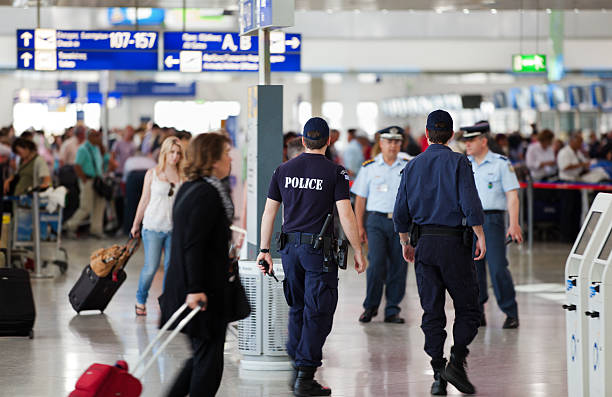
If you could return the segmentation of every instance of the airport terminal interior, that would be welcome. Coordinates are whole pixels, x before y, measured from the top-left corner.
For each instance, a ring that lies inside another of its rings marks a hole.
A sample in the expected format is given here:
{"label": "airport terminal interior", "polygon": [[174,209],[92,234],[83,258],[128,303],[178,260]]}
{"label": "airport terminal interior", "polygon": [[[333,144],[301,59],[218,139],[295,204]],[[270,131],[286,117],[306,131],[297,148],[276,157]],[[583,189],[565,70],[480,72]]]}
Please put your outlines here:
{"label": "airport terminal interior", "polygon": [[[242,285],[251,308],[249,316],[227,325],[221,384],[215,395],[226,397],[292,396],[292,367],[287,352],[289,310],[283,265],[273,242],[270,248],[278,281],[257,269],[263,210],[274,170],[301,154],[309,138],[305,127],[314,116],[324,118],[330,130],[326,158],[341,167],[351,189],[351,202],[358,215],[359,186],[377,168],[399,161],[403,168],[428,151],[429,115],[439,108],[451,115],[453,135],[447,146],[470,158],[485,217],[500,215],[506,245],[487,246],[487,298],[477,335],[469,346],[466,371],[479,396],[612,396],[612,298],[612,199],[612,2],[608,0],[0,0],[0,177],[2,193],[0,240],[0,396],[165,396],[192,352],[188,338],[180,333],[165,346],[160,339],[136,372],[136,364],[159,331],[162,314],[158,299],[165,289],[165,275],[182,264],[168,255],[179,234],[172,227],[174,198],[181,197],[182,169],[199,135],[221,134],[228,143],[231,168],[219,184],[233,201],[232,236]],[[414,263],[408,263],[405,289],[393,315],[384,314],[394,283],[388,277],[377,315],[364,321],[366,294],[374,271],[355,272],[355,249],[348,248],[348,269],[338,269],[338,303],[315,378],[336,397],[429,396],[434,378],[421,325],[424,312]],[[122,359],[142,385],[142,394],[72,394],[92,363],[112,366]],[[394,222],[395,186],[373,182],[359,230],[372,238],[371,222]],[[393,269],[392,245],[379,246],[358,235],[368,267],[376,260],[385,275]],[[446,293],[445,358],[453,345],[454,297]],[[477,172],[482,161],[501,162],[500,174]],[[94,278],[99,285],[86,299],[77,290]],[[500,190],[502,206],[487,207],[485,196]],[[337,238],[350,238],[337,219],[330,227]],[[492,271],[493,251],[509,263]],[[518,315],[506,308],[514,288]],[[486,159],[472,150],[484,138]],[[276,217],[274,233],[289,215]],[[464,394],[449,383],[447,395]],[[315,179],[316,167],[306,167],[306,174]]]}

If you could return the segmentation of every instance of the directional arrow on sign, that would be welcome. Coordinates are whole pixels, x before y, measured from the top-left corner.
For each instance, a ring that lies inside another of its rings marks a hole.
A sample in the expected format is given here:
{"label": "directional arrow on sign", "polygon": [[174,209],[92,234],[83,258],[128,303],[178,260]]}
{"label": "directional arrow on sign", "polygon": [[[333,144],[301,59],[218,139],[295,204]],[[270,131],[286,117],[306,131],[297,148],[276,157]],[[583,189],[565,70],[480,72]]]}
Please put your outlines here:
{"label": "directional arrow on sign", "polygon": [[167,68],[171,68],[175,65],[181,64],[180,63],[180,59],[176,59],[171,55],[169,55],[165,58],[164,62]]}
{"label": "directional arrow on sign", "polygon": [[292,49],[297,49],[300,45],[300,40],[298,37],[294,36],[291,40],[287,40],[286,39],[285,44],[291,46]]}
{"label": "directional arrow on sign", "polygon": [[24,52],[20,57],[23,61],[24,67],[27,68],[30,66],[30,61],[32,60],[33,56],[31,53],[27,52]]}
{"label": "directional arrow on sign", "polygon": [[20,35],[20,39],[22,39],[24,43],[24,47],[29,47],[30,40],[34,39],[33,38],[33,36],[30,32],[26,31]]}

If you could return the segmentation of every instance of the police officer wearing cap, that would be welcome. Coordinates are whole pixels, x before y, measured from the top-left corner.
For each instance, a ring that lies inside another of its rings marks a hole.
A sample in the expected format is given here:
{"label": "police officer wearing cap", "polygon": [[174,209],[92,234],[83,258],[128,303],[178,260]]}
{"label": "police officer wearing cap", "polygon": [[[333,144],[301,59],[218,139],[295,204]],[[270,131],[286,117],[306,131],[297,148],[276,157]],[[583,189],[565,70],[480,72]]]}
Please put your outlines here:
{"label": "police officer wearing cap", "polygon": [[272,260],[269,252],[274,219],[282,203],[284,207],[284,219],[280,241],[280,249],[285,277],[283,284],[286,300],[290,307],[288,331],[287,352],[294,363],[294,381],[291,385],[295,396],[329,396],[332,390],[322,386],[313,378],[317,368],[322,365],[322,347],[331,330],[338,297],[338,269],[326,260],[333,231],[331,226],[325,230],[322,244],[317,249],[314,244],[323,230],[328,214],[332,214],[335,204],[344,231],[354,251],[355,267],[359,274],[365,270],[365,262],[362,256],[356,220],[349,199],[349,178],[347,170],[324,157],[329,141],[329,128],[325,120],[315,116],[305,123],[302,140],[306,152],[276,168],[272,177],[261,225],[261,252],[256,261],[266,260],[270,269],[260,266],[263,273],[274,271]]}
{"label": "police officer wearing cap", "polygon": [[[480,317],[477,276],[472,255],[473,230],[477,237],[476,250],[477,259],[483,259],[486,250],[483,229],[484,215],[475,185],[471,166],[465,155],[453,152],[447,145],[453,134],[453,120],[446,111],[437,110],[427,115],[426,136],[430,145],[425,151],[409,162],[403,170],[393,214],[395,229],[400,235],[404,258],[409,262],[414,261],[416,278],[423,314],[421,327],[425,335],[425,351],[431,358],[431,365],[434,371],[434,382],[431,389],[432,395],[446,395],[447,381],[464,393],[473,394],[476,390],[469,380],[465,369],[468,346],[477,334]],[[453,328],[454,345],[451,349],[450,360],[447,366],[444,356],[444,346],[446,335],[445,297],[448,290],[455,309],[455,320]]]}
{"label": "police officer wearing cap", "polygon": [[[355,195],[355,210],[361,243],[367,243],[369,248],[368,255],[369,265],[366,272],[367,280],[366,297],[363,304],[364,311],[359,318],[360,322],[369,323],[373,317],[377,315],[383,292],[383,287],[386,286],[385,322],[400,324],[405,322],[399,315],[401,302],[405,294],[407,271],[407,264],[403,258],[398,236],[394,231],[392,216],[396,197],[401,178],[401,172],[408,160],[398,158],[403,138],[403,131],[400,127],[392,126],[379,131],[381,153],[374,158],[363,163],[351,190]],[[364,228],[364,214],[367,209],[367,218]]]}
{"label": "police officer wearing cap", "polygon": [[[480,293],[479,299],[482,313],[480,323],[481,327],[487,324],[484,312],[484,304],[488,299],[487,277],[486,262],[488,264],[492,285],[498,305],[507,317],[503,325],[503,329],[510,329],[519,327],[517,303],[515,297],[515,290],[506,255],[506,238],[521,243],[523,239],[519,221],[519,200],[518,191],[520,187],[512,165],[506,157],[492,152],[488,146],[488,134],[490,130],[488,121],[480,121],[473,126],[460,128],[464,131],[463,138],[465,142],[467,154],[473,169],[475,182],[485,214],[484,231],[486,237],[487,251],[485,260],[476,261]],[[509,215],[509,226],[505,231],[506,209]]]}

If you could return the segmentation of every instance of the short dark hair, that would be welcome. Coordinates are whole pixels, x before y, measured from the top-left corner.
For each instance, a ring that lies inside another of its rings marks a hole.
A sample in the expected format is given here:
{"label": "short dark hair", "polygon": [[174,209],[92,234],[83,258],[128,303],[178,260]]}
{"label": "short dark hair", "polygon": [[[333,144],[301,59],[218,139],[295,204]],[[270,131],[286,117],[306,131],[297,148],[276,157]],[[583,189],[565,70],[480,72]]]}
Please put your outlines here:
{"label": "short dark hair", "polygon": [[183,131],[177,131],[175,135],[180,140],[189,140],[192,138],[192,134],[188,131],[181,130]]}
{"label": "short dark hair", "polygon": [[552,143],[552,140],[553,142],[555,136],[553,132],[549,129],[544,129],[537,134],[537,140],[541,143]]}
{"label": "short dark hair", "polygon": [[[323,148],[327,143],[329,139],[329,136],[325,137],[324,137],[317,139],[310,139],[305,137],[304,140],[306,148],[307,148],[311,150],[315,150]],[[311,131],[307,133],[311,137],[320,137],[321,135],[319,132],[315,131]]]}
{"label": "short dark hair", "polygon": [[17,147],[20,147],[30,151],[31,152],[35,152],[37,151],[37,147],[35,143],[30,140],[25,138],[19,137],[13,142],[12,146],[12,150],[14,154],[17,154],[17,150],[16,152]]}
{"label": "short dark hair", "polygon": [[437,144],[446,144],[451,138],[453,134],[453,131],[438,131],[440,130],[433,131],[429,131],[428,129],[428,137],[431,142]]}

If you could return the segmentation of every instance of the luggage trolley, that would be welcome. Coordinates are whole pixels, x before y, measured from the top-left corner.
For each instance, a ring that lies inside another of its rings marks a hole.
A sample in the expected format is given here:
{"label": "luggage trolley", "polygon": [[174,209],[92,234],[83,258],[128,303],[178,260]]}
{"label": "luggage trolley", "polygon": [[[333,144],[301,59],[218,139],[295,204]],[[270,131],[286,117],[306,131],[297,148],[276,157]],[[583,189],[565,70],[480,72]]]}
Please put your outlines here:
{"label": "luggage trolley", "polygon": [[[13,196],[4,197],[3,200],[13,202],[13,214],[3,214],[3,223],[9,223],[6,251],[7,264],[12,264],[18,260],[22,263],[20,267],[24,267],[28,257],[34,259],[34,278],[43,278],[50,277],[41,272],[50,263],[57,266],[62,274],[66,272],[68,265],[68,254],[61,244],[61,240],[63,216],[63,209],[60,205],[55,212],[49,213],[45,209],[49,199],[39,197],[39,191],[35,190],[31,195]],[[41,243],[51,243],[55,244],[55,250],[52,258],[42,260],[41,255]]]}

